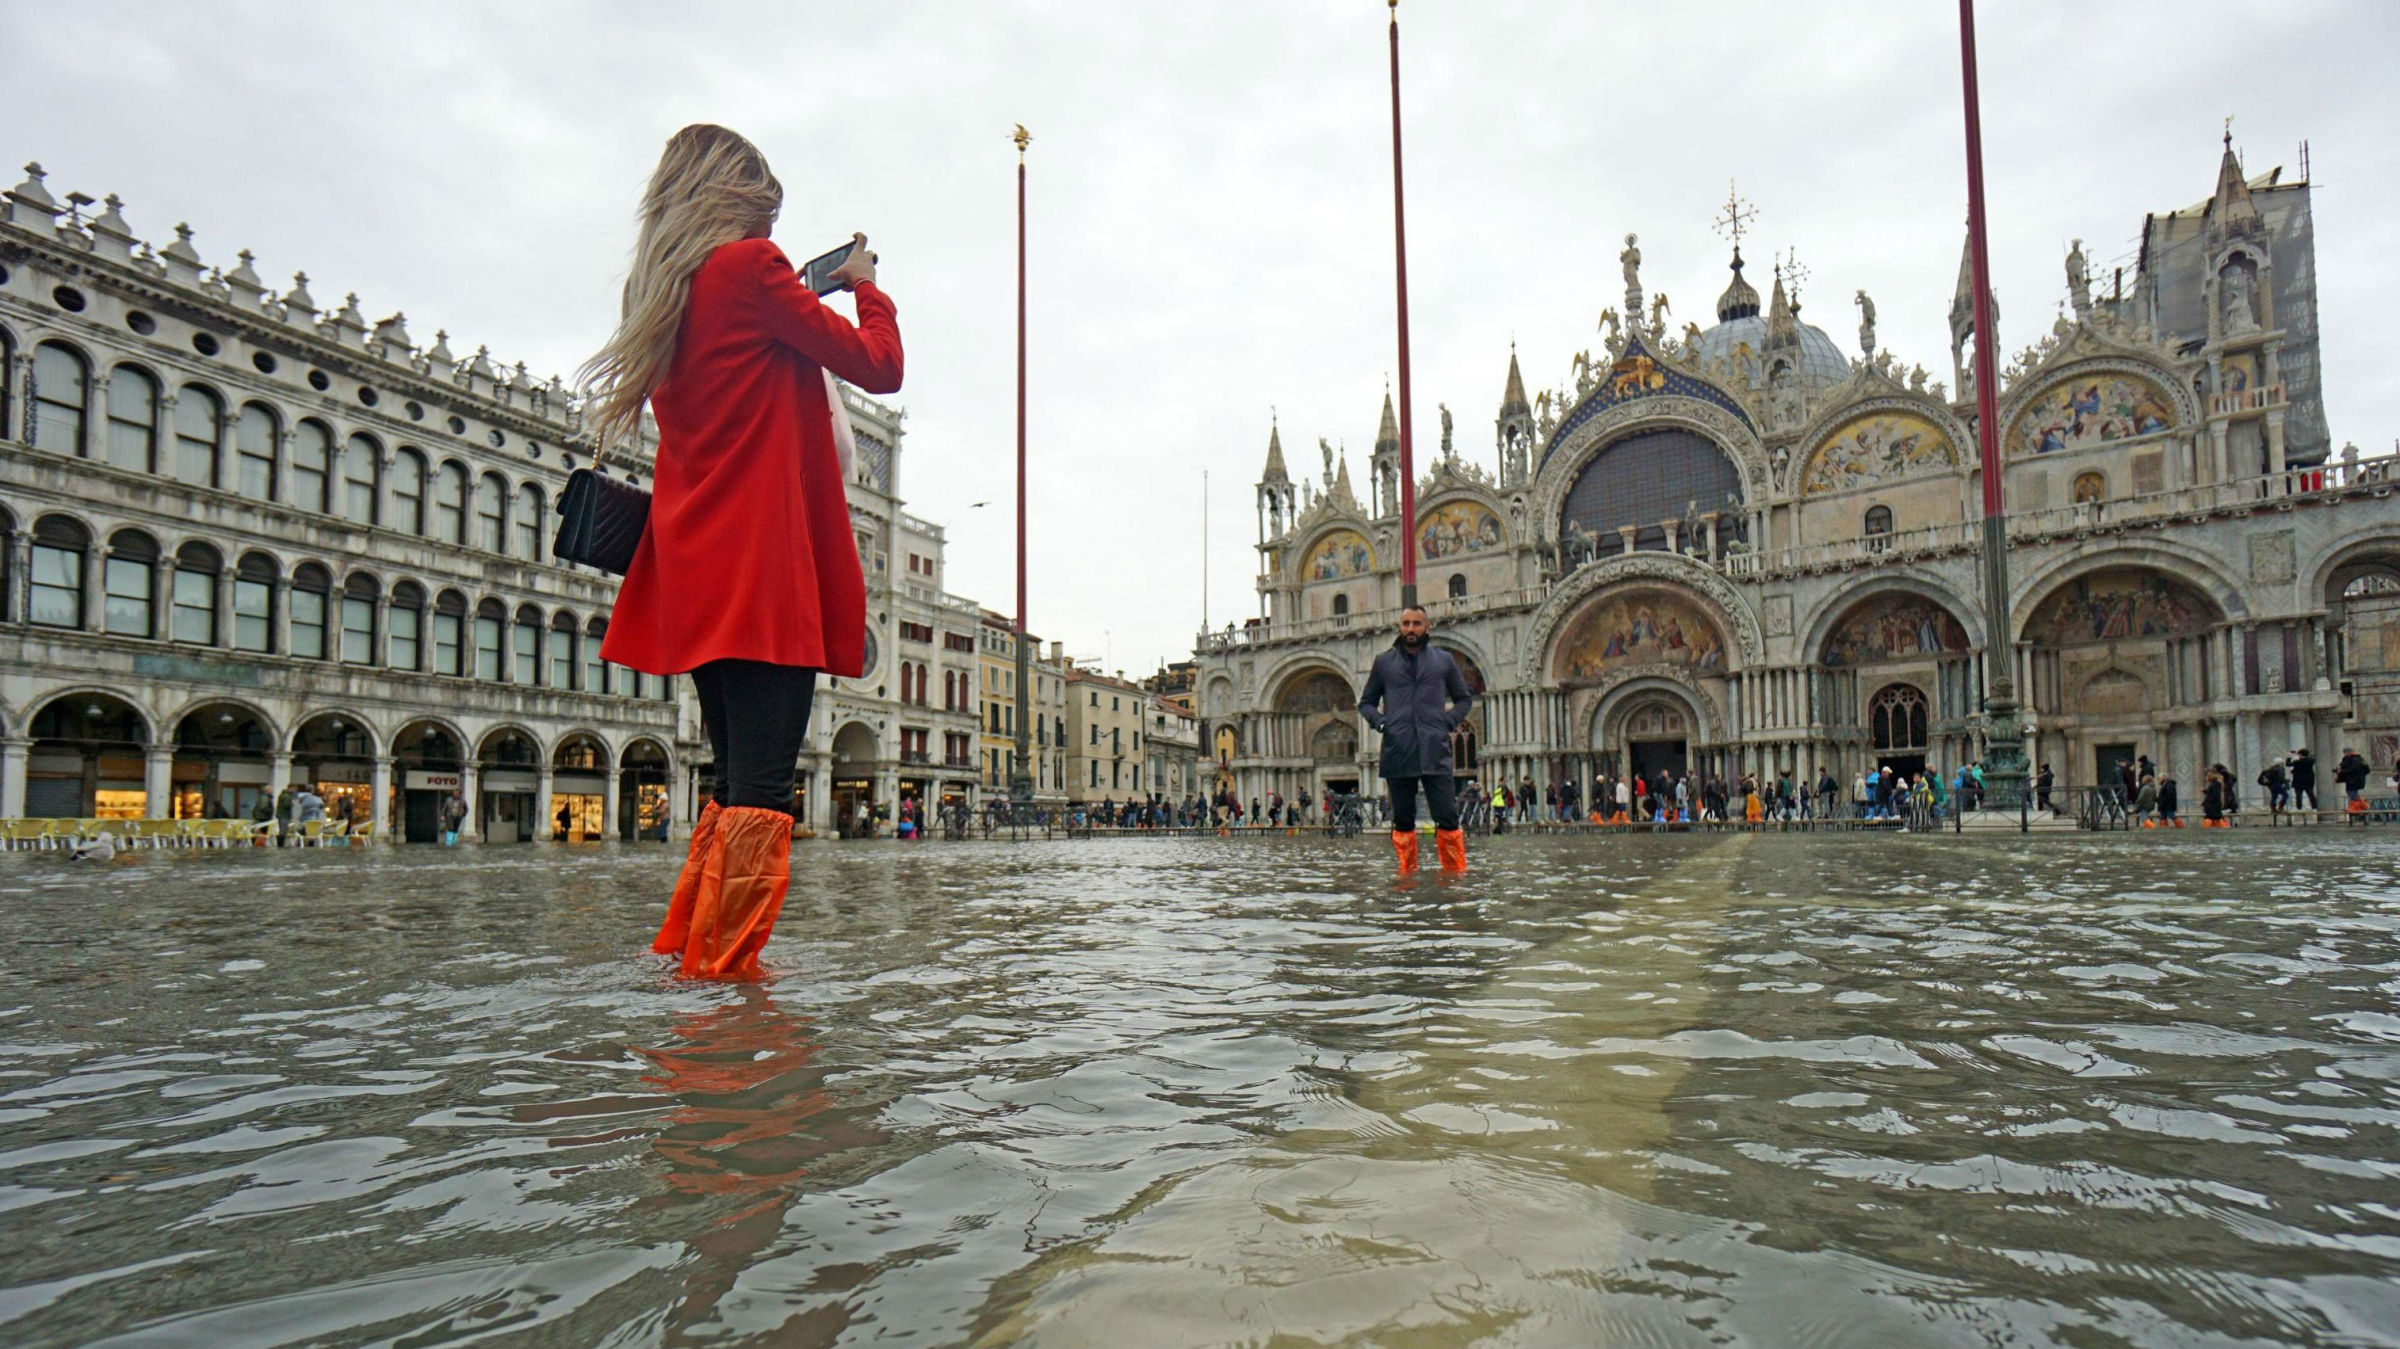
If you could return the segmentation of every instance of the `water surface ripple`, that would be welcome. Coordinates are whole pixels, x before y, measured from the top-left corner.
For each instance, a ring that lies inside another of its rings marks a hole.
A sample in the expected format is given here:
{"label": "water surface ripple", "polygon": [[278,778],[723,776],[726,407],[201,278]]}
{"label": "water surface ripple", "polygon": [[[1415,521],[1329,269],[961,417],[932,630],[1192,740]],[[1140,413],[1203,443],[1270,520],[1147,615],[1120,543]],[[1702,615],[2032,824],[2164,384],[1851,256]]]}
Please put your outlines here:
{"label": "water surface ripple", "polygon": [[27,853],[0,856],[0,1337],[11,1345],[1761,1345],[2388,1345],[2400,1342],[2400,894],[2384,837],[2337,832],[2196,839],[1657,838],[1478,841],[1472,875],[1396,890],[1374,839],[802,846],[766,986],[690,986],[643,952],[679,859],[654,850],[137,855],[102,871]]}

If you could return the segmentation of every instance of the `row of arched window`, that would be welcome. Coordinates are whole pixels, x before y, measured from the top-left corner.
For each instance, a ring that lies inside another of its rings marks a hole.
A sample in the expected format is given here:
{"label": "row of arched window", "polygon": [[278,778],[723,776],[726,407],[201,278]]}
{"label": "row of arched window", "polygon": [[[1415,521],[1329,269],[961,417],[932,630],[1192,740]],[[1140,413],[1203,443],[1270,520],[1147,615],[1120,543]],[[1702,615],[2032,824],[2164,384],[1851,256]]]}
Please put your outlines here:
{"label": "row of arched window", "polygon": [[[360,431],[337,443],[335,431],[319,419],[305,417],[290,423],[264,401],[246,401],[235,407],[205,383],[184,383],[169,400],[158,377],[140,365],[123,363],[109,370],[100,425],[90,425],[91,366],[82,353],[63,341],[38,342],[24,399],[23,439],[41,449],[78,458],[98,458],[131,471],[163,474],[190,485],[228,490],[255,501],[278,503],[447,543],[537,561],[544,556],[545,492],[532,481],[513,485],[496,470],[477,474],[455,459],[435,464],[419,449],[403,445],[386,456],[378,439]],[[0,436],[15,424],[8,381],[14,368],[12,339],[0,330]],[[288,440],[288,456],[278,456],[278,445]]]}
{"label": "row of arched window", "polygon": [[[930,707],[929,685],[931,669],[923,662],[903,661],[899,663],[900,702]],[[974,711],[971,671],[965,670],[944,670],[944,709],[952,711]]]}
{"label": "row of arched window", "polygon": [[[339,581],[325,565],[304,561],[286,575],[271,556],[245,552],[229,568],[221,551],[206,542],[186,542],[169,556],[151,536],[137,529],[118,529],[97,551],[89,529],[68,515],[47,515],[34,523],[28,545],[23,616],[33,626],[84,631],[97,616],[99,630],[114,635],[353,665],[593,693],[671,699],[672,681],[608,663],[600,657],[607,621],[520,603],[513,611],[496,597],[473,603],[455,588],[434,593],[407,579],[386,587],[372,573],[353,571]],[[0,511],[0,558],[15,556],[14,521]],[[16,578],[6,576],[8,597],[15,600]]]}

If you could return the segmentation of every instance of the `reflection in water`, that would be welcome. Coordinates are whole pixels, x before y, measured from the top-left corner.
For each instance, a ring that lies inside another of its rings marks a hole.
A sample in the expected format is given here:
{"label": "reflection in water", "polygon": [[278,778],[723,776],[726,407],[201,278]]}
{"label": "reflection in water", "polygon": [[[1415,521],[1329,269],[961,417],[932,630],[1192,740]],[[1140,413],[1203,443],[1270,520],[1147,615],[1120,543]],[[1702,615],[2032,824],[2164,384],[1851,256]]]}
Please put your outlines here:
{"label": "reflection in water", "polygon": [[816,1162],[829,1153],[869,1146],[882,1136],[848,1117],[825,1087],[806,1019],[781,1010],[765,985],[736,986],[727,1004],[675,1017],[667,1044],[640,1051],[658,1070],[644,1079],[678,1103],[657,1125],[652,1143],[661,1162],[666,1189],[654,1203],[671,1207],[701,1201],[705,1225],[685,1240],[700,1258],[690,1266],[685,1291],[664,1318],[670,1342],[682,1341],[693,1327],[711,1324],[719,1300],[776,1240],[797,1187]]}
{"label": "reflection in water", "polygon": [[2347,1345],[2400,1343],[2400,900],[2383,834],[2357,830],[2169,839],[1512,838],[1484,845],[1467,877],[1398,890],[1369,840],[802,846],[767,986],[688,984],[642,953],[678,859],[650,850],[139,855],[102,872],[27,853],[0,859],[0,1343],[29,1345],[700,1344]]}

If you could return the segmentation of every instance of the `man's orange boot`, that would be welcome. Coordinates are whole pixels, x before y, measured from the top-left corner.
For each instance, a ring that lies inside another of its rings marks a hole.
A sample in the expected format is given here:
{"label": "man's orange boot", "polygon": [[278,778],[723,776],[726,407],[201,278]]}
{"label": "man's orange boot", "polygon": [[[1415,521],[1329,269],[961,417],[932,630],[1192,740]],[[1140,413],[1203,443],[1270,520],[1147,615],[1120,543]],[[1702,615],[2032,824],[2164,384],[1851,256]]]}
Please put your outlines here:
{"label": "man's orange boot", "polygon": [[671,897],[669,910],[652,947],[654,953],[679,955],[683,952],[688,936],[691,918],[702,884],[708,856],[714,842],[722,807],[712,797],[693,826],[686,860]]}
{"label": "man's orange boot", "polygon": [[1419,869],[1419,837],[1414,829],[1406,831],[1394,830],[1391,836],[1400,876],[1414,875]]}
{"label": "man's orange boot", "polygon": [[769,939],[788,890],[793,817],[783,812],[751,807],[728,807],[722,812],[692,919],[681,972],[688,977],[751,979],[761,975],[757,957]]}
{"label": "man's orange boot", "polygon": [[1459,829],[1437,830],[1436,839],[1440,869],[1446,873],[1464,873],[1467,869],[1463,830]]}

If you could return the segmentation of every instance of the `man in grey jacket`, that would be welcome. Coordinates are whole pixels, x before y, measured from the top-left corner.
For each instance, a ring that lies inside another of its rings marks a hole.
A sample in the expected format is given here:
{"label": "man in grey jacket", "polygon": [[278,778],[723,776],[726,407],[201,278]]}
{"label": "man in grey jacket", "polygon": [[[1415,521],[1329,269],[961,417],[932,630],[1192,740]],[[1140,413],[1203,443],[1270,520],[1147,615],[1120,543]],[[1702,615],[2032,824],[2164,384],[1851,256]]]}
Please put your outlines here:
{"label": "man in grey jacket", "polygon": [[1360,716],[1383,737],[1378,770],[1387,783],[1392,807],[1393,846],[1403,876],[1417,870],[1416,800],[1421,786],[1434,819],[1441,869],[1459,873],[1467,869],[1454,785],[1451,734],[1472,710],[1473,695],[1453,658],[1429,644],[1429,619],[1421,605],[1402,610],[1396,643],[1376,658],[1359,704]]}

